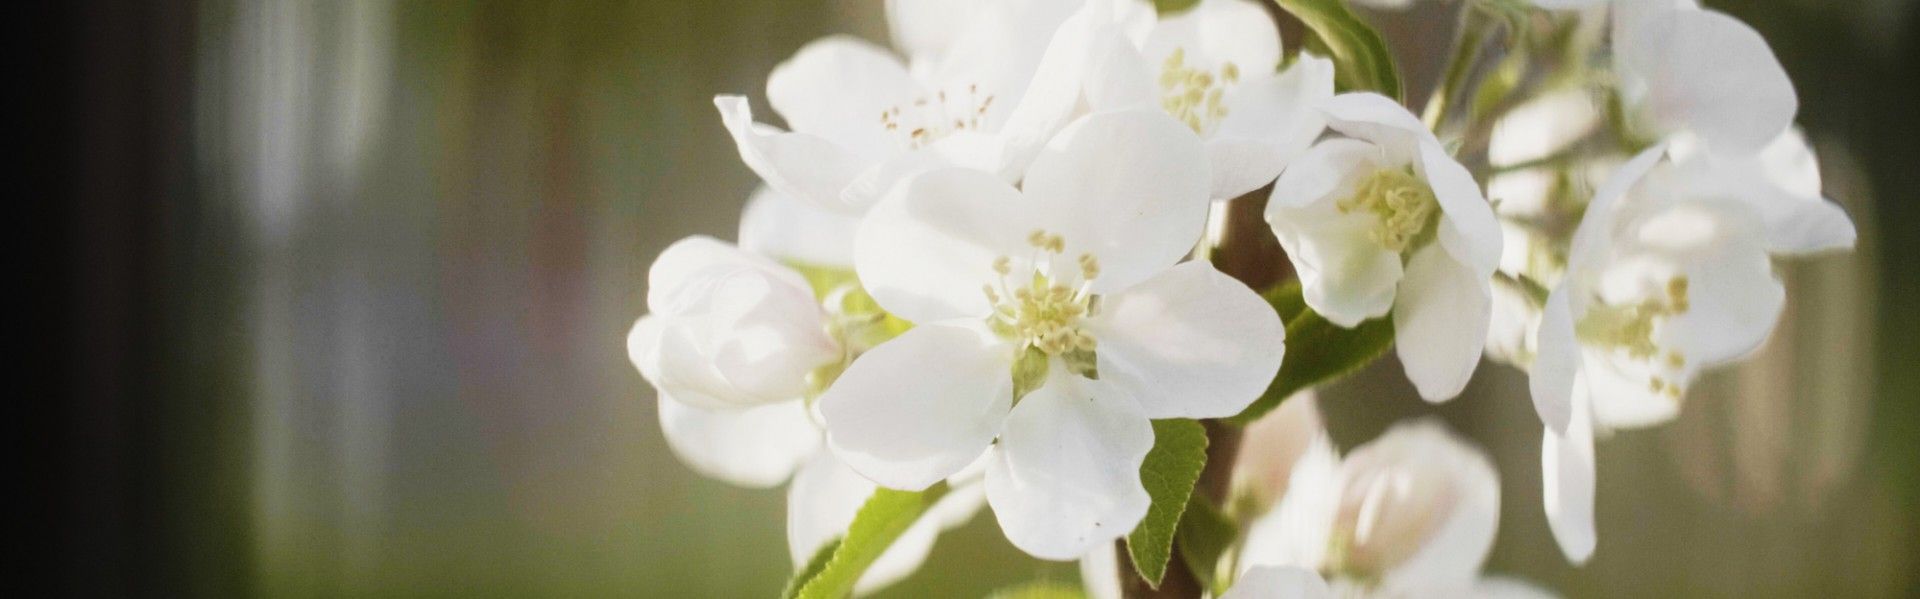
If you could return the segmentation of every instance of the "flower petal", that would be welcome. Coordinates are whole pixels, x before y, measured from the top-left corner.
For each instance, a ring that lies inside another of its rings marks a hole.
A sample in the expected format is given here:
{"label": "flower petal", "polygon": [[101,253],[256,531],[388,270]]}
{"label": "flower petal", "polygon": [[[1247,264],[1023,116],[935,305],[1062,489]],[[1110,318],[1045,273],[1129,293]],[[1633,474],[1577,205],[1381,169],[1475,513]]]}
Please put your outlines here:
{"label": "flower petal", "polygon": [[1379,467],[1389,485],[1411,490],[1398,501],[1390,499],[1379,504],[1380,512],[1371,531],[1375,537],[1392,534],[1398,522],[1419,523],[1427,517],[1424,504],[1443,503],[1448,507],[1438,515],[1442,519],[1412,528],[1423,532],[1413,553],[1388,569],[1379,585],[1386,596],[1409,596],[1434,587],[1467,587],[1476,579],[1494,543],[1500,515],[1500,481],[1491,458],[1483,450],[1447,429],[1439,420],[1429,419],[1394,426],[1378,439],[1355,449],[1348,457],[1350,471],[1366,471],[1369,466]]}
{"label": "flower petal", "polygon": [[950,168],[927,172],[909,181],[868,213],[855,239],[855,266],[862,284],[881,306],[898,316],[917,323],[959,317],[985,317],[992,309],[981,288],[999,278],[992,265],[999,256],[1024,256],[1031,252],[1024,236],[1035,226],[1032,205],[1008,184],[985,172]]}
{"label": "flower petal", "polygon": [[1617,65],[1623,76],[1631,106],[1639,107],[1662,133],[1686,129],[1698,133],[1709,145],[1730,150],[1756,151],[1788,128],[1797,109],[1797,97],[1789,78],[1763,37],[1749,26],[1735,18],[1713,10],[1681,9],[1667,11],[1659,18],[1640,19],[1629,34],[1630,44],[1615,44]]}
{"label": "flower petal", "polygon": [[1150,499],[1140,480],[1139,469],[1154,441],[1151,423],[1124,391],[1113,385],[1059,373],[1021,400],[1009,416],[986,473],[986,495],[1007,538],[1016,546],[1039,559],[1073,560],[1130,532],[1147,511]]}
{"label": "flower petal", "polygon": [[936,55],[942,53],[964,28],[956,27],[956,23],[966,23],[979,7],[979,0],[885,0],[885,14],[890,35],[895,46],[908,56]]}
{"label": "flower petal", "polygon": [[742,96],[720,95],[714,101],[744,163],[776,190],[830,210],[853,211],[860,209],[842,198],[842,191],[868,167],[871,161],[858,156],[848,149],[819,136],[786,132],[754,122],[748,102]]}
{"label": "flower petal", "polygon": [[1204,231],[1210,186],[1204,148],[1191,131],[1161,111],[1138,109],[1093,114],[1080,119],[1057,135],[1032,163],[1023,185],[1024,194],[1042,216],[1042,228],[1064,236],[1068,257],[1090,252],[1099,258],[1102,275],[1092,283],[1095,293],[1107,293],[1129,287],[1176,263],[1191,250]]}
{"label": "flower petal", "polygon": [[1333,66],[1330,60],[1304,53],[1296,63],[1278,75],[1254,74],[1226,95],[1225,102],[1229,110],[1206,141],[1213,176],[1212,197],[1218,200],[1237,197],[1274,181],[1286,164],[1305,151],[1325,128],[1326,118],[1317,107],[1333,96]]}
{"label": "flower petal", "polygon": [[1276,211],[1286,208],[1301,208],[1351,195],[1357,178],[1382,166],[1380,162],[1382,151],[1375,145],[1361,140],[1337,138],[1315,144],[1288,165],[1277,181],[1267,209],[1267,217],[1270,223],[1274,221]]}
{"label": "flower petal", "polygon": [[1367,319],[1385,315],[1393,305],[1403,270],[1400,256],[1372,240],[1369,236],[1377,218],[1368,213],[1341,214],[1330,202],[1305,208],[1292,209],[1269,206],[1267,217],[1301,280],[1305,302],[1330,322],[1350,328]]}
{"label": "flower petal", "polygon": [[1584,391],[1576,391],[1572,408],[1572,414],[1564,436],[1550,428],[1545,431],[1542,445],[1543,497],[1550,528],[1564,555],[1576,565],[1584,563],[1593,553],[1596,543],[1594,521],[1595,467],[1591,413]]}
{"label": "flower petal", "polygon": [[1269,566],[1248,570],[1220,599],[1333,599],[1335,594],[1322,577],[1315,572],[1301,567],[1285,566]]}
{"label": "flower petal", "polygon": [[650,384],[656,384],[660,377],[659,367],[657,362],[659,347],[664,329],[663,320],[658,316],[645,315],[636,320],[627,337],[626,344],[629,360]]}
{"label": "flower petal", "polygon": [[1278,67],[1281,56],[1281,38],[1273,20],[1258,4],[1244,0],[1203,0],[1189,10],[1161,18],[1149,33],[1143,45],[1143,54],[1155,65],[1161,64],[1176,49],[1184,50],[1187,65],[1212,71],[1222,64],[1231,62],[1244,73],[1257,74],[1270,73]]}
{"label": "flower petal", "polygon": [[833,35],[810,42],[790,58],[775,67],[767,80],[768,103],[786,120],[792,131],[823,137],[867,160],[878,160],[903,148],[903,139],[883,126],[879,114],[928,95],[900,61],[883,48],[851,36]]}
{"label": "flower petal", "polygon": [[740,248],[748,252],[814,266],[851,268],[853,263],[853,239],[860,219],[842,213],[825,210],[763,186],[754,192],[742,214],[738,235]]}
{"label": "flower petal", "polygon": [[1439,236],[1440,244],[1460,262],[1490,276],[1499,263],[1504,238],[1491,206],[1484,197],[1478,184],[1464,167],[1447,154],[1438,142],[1430,138],[1419,141],[1419,171],[1433,192],[1444,216]]}
{"label": "flower petal", "polygon": [[884,487],[909,490],[919,490],[957,472],[981,455],[999,433],[1012,400],[1011,349],[982,331],[939,324],[923,324],[865,353],[851,365],[818,401],[829,435],[830,448],[851,468]]}
{"label": "flower petal", "polygon": [[1564,284],[1551,291],[1543,311],[1537,331],[1536,354],[1530,373],[1530,392],[1536,410],[1550,432],[1565,433],[1574,415],[1573,397],[1581,363],[1581,350],[1575,336],[1575,323],[1570,306],[1569,291]]}
{"label": "flower petal", "polygon": [[1322,105],[1329,119],[1327,126],[1343,134],[1370,142],[1380,147],[1385,156],[1384,164],[1405,164],[1414,158],[1413,153],[1421,142],[1434,139],[1433,135],[1418,118],[1397,102],[1380,94],[1368,92],[1355,92],[1336,95]]}
{"label": "flower petal", "polygon": [[1118,25],[1122,15],[1115,14],[1122,6],[1146,9],[1151,20],[1151,7],[1128,2],[1088,2],[1058,27],[1036,67],[1030,85],[1010,111],[999,132],[1007,147],[1000,173],[1017,179],[1054,135],[1087,110],[1102,111],[1136,107],[1157,108],[1158,90],[1143,58]]}
{"label": "flower petal", "polygon": [[768,488],[784,482],[819,447],[820,433],[809,417],[802,401],[796,400],[736,410],[706,410],[684,404],[662,392],[657,399],[662,431],[670,449],[680,460],[703,475],[743,487]]}
{"label": "flower petal", "polygon": [[1423,398],[1430,402],[1444,401],[1459,395],[1479,363],[1491,316],[1491,274],[1463,264],[1441,248],[1431,245],[1418,251],[1409,259],[1393,310],[1397,354],[1411,380]]}
{"label": "flower petal", "polygon": [[1182,263],[1126,291],[1106,297],[1100,312],[1087,325],[1097,341],[1098,370],[1101,379],[1128,390],[1149,418],[1222,418],[1239,413],[1265,390],[1279,368],[1285,348],[1285,327],[1273,309],[1254,292],[1204,261]]}

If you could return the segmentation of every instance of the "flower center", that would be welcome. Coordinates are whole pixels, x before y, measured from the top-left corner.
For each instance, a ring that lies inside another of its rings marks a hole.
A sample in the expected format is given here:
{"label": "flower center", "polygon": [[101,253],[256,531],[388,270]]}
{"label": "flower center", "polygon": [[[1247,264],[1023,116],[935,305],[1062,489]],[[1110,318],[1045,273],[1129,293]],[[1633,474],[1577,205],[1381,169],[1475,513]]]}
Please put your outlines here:
{"label": "flower center", "polygon": [[981,94],[977,84],[967,84],[963,90],[940,89],[932,96],[921,96],[906,104],[893,106],[881,112],[880,121],[888,132],[902,136],[902,144],[909,149],[920,149],[958,131],[981,129],[983,118],[990,108],[994,99],[993,94]]}
{"label": "flower center", "polygon": [[1663,377],[1660,372],[1675,373],[1686,365],[1686,358],[1680,353],[1671,349],[1663,351],[1653,338],[1657,325],[1664,320],[1687,312],[1690,306],[1688,295],[1689,281],[1685,276],[1669,278],[1663,297],[1654,297],[1634,304],[1618,305],[1599,303],[1588,308],[1576,324],[1576,336],[1588,345],[1612,348],[1622,352],[1631,358],[1655,364],[1654,373],[1647,376],[1650,390],[1677,399],[1682,390],[1676,377]]}
{"label": "flower center", "polygon": [[1336,206],[1342,214],[1363,211],[1374,213],[1378,220],[1370,235],[1374,241],[1395,252],[1402,252],[1431,237],[1436,228],[1439,212],[1438,203],[1430,187],[1406,168],[1379,170],[1360,182],[1353,196],[1337,201]]}
{"label": "flower center", "polygon": [[1162,105],[1165,111],[1188,126],[1197,133],[1203,134],[1227,115],[1228,110],[1223,101],[1225,88],[1238,83],[1240,74],[1237,65],[1225,61],[1216,72],[1186,65],[1184,48],[1176,48],[1163,63],[1158,84],[1162,91]]}
{"label": "flower center", "polygon": [[999,276],[997,283],[984,286],[983,291],[994,309],[987,323],[993,331],[1017,344],[1014,371],[1016,399],[1043,383],[1053,358],[1058,357],[1069,371],[1088,378],[1097,378],[1096,341],[1083,326],[1084,320],[1098,310],[1099,297],[1090,293],[1090,283],[1099,276],[1099,263],[1092,254],[1081,254],[1077,260],[1077,272],[1061,268],[1057,260],[1064,252],[1064,239],[1056,234],[1037,229],[1028,235],[1028,243],[1035,249],[1026,272],[1017,272],[1010,256],[997,257],[991,266]]}

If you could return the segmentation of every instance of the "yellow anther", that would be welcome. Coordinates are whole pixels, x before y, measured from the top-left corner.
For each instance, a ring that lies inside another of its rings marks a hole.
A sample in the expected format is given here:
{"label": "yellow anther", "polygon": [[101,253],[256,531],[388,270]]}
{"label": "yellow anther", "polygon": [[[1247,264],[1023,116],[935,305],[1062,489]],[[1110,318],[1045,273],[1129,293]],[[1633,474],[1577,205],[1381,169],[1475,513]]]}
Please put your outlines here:
{"label": "yellow anther", "polygon": [[995,259],[992,264],[992,269],[997,273],[1004,276],[1011,271],[1010,258],[1006,256],[1000,256]]}
{"label": "yellow anther", "polygon": [[1343,214],[1358,211],[1370,212],[1378,216],[1378,223],[1372,233],[1373,239],[1388,249],[1397,252],[1405,252],[1417,240],[1423,237],[1437,224],[1439,213],[1438,203],[1430,187],[1406,168],[1379,170],[1357,185],[1354,195],[1336,202],[1336,206]]}

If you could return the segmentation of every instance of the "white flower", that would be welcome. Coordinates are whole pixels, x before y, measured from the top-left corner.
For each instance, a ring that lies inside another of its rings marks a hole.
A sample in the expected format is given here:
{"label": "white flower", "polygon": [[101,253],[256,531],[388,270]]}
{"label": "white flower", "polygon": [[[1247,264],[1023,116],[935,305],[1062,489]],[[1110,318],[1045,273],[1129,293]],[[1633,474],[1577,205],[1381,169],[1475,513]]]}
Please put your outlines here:
{"label": "white flower", "polygon": [[1324,579],[1314,571],[1298,567],[1286,566],[1267,566],[1252,569],[1243,574],[1221,599],[1332,599],[1337,597]]}
{"label": "white flower", "polygon": [[[1593,442],[1595,431],[1649,426],[1673,419],[1690,382],[1704,368],[1736,360],[1756,349],[1769,336],[1784,302],[1784,289],[1773,274],[1769,254],[1851,247],[1855,232],[1842,211],[1805,189],[1785,190],[1770,184],[1764,161],[1661,164],[1667,148],[1658,145],[1627,162],[1596,194],[1572,241],[1565,278],[1550,293],[1539,328],[1531,385],[1535,406],[1548,426],[1542,448],[1546,503],[1550,524],[1566,555],[1577,563],[1590,556],[1595,544],[1592,518],[1594,481]],[[1800,158],[1799,152],[1774,152],[1772,157]]]}
{"label": "white flower", "polygon": [[1765,40],[1748,25],[1721,12],[1701,8],[1692,0],[1616,0],[1613,4],[1612,48],[1620,98],[1632,126],[1639,133],[1659,140],[1680,132],[1698,136],[1717,151],[1749,154],[1787,130],[1797,109],[1797,96],[1786,73]]}
{"label": "white flower", "polygon": [[1280,506],[1252,522],[1239,560],[1243,568],[1262,566],[1296,566],[1328,573],[1337,587],[1372,596],[1446,595],[1473,588],[1480,581],[1480,568],[1492,546],[1499,518],[1499,484],[1492,462],[1483,452],[1449,432],[1435,420],[1400,425],[1341,459],[1322,435],[1295,468]]}
{"label": "white flower", "polygon": [[[1012,159],[1010,132],[1001,131],[1022,100],[1054,32],[1071,10],[1061,2],[990,2],[950,40],[926,41],[909,32],[902,45],[939,46],[938,57],[919,61],[912,69],[882,48],[851,37],[832,36],[810,43],[770,73],[767,91],[769,104],[788,122],[791,132],[755,123],[745,97],[718,95],[714,101],[746,164],[776,190],[832,210],[859,213],[900,180],[928,168],[954,163],[1015,175],[1021,165]],[[938,9],[911,4],[901,31],[921,31],[923,19],[938,18]],[[1014,134],[1019,140],[1052,132]]]}
{"label": "white flower", "polygon": [[1273,182],[1287,163],[1302,153],[1324,131],[1326,118],[1316,107],[1334,95],[1334,68],[1330,60],[1304,53],[1287,70],[1277,72],[1281,58],[1281,39],[1271,17],[1257,3],[1247,0],[1203,0],[1190,10],[1162,17],[1150,30],[1140,47],[1156,85],[1151,100],[1203,137],[1213,176],[1211,198],[1231,199]]}
{"label": "white flower", "polygon": [[1399,358],[1423,398],[1439,402],[1459,394],[1476,366],[1484,343],[1490,311],[1491,278],[1501,255],[1501,234],[1492,211],[1468,171],[1452,159],[1420,121],[1395,102],[1378,94],[1343,94],[1324,104],[1332,129],[1349,136],[1321,141],[1288,166],[1277,182],[1265,214],[1298,273],[1306,303],[1331,322],[1348,328],[1392,310]]}
{"label": "white flower", "polygon": [[742,408],[781,402],[802,396],[807,391],[806,377],[816,369],[843,358],[840,344],[826,332],[826,316],[808,283],[796,272],[715,239],[695,236],[674,243],[657,258],[649,272],[648,317],[636,324],[634,338],[653,338],[658,345],[651,351],[636,352],[635,360],[649,380],[674,401],[707,409]]}
{"label": "white flower", "polygon": [[1062,131],[1034,161],[1020,190],[989,174],[965,169],[932,170],[910,181],[868,213],[856,241],[856,270],[867,289],[883,309],[920,325],[864,354],[819,400],[832,448],[854,470],[885,487],[917,490],[949,476],[990,450],[985,489],[1003,529],[1015,546],[1044,559],[1072,559],[1131,530],[1149,505],[1137,471],[1153,440],[1149,418],[1216,418],[1236,414],[1261,394],[1280,364],[1284,330],[1272,308],[1245,286],[1199,261],[1176,265],[1201,236],[1208,205],[1206,167],[1197,140],[1176,121],[1158,112],[1137,110],[1089,115]]}
{"label": "white flower", "polygon": [[1318,451],[1329,442],[1317,405],[1317,396],[1312,390],[1305,390],[1287,399],[1276,409],[1245,428],[1230,477],[1230,503],[1234,508],[1263,513],[1286,495],[1293,470],[1302,458]]}

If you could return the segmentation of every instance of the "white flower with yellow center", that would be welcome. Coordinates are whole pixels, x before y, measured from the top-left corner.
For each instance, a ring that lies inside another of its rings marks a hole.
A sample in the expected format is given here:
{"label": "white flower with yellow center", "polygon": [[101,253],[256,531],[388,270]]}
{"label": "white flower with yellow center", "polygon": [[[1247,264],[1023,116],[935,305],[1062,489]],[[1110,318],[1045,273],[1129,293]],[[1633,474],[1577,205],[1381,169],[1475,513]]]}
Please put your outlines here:
{"label": "white flower with yellow center", "polygon": [[1206,165],[1197,140],[1179,122],[1154,110],[1090,114],[1065,129],[1035,158],[1020,190],[988,173],[964,169],[933,170],[911,180],[869,212],[856,239],[855,270],[880,307],[919,326],[869,351],[850,366],[818,401],[833,451],[855,471],[885,487],[922,490],[986,454],[986,494],[1007,537],[1017,546],[1042,559],[1073,559],[1132,530],[1150,503],[1137,471],[1153,442],[1150,418],[1217,418],[1237,414],[1262,393],[1281,363],[1284,329],[1276,314],[1255,292],[1203,262],[1179,263],[1201,236],[1208,206]]}
{"label": "white flower with yellow center", "polygon": [[1056,29],[1075,9],[1067,2],[1019,2],[995,0],[974,8],[971,19],[940,25],[957,31],[950,36],[929,36],[927,21],[940,19],[945,10],[940,3],[903,2],[895,31],[908,37],[901,44],[926,51],[911,67],[883,48],[849,36],[832,36],[812,42],[773,70],[767,84],[767,101],[787,122],[790,132],[755,123],[746,97],[719,95],[714,100],[744,162],[776,190],[833,210],[856,213],[866,208],[904,177],[939,165],[960,164],[1016,175],[1021,166],[1007,149],[1013,142],[1052,133],[1042,130],[1017,134],[1002,130],[1021,102]]}
{"label": "white flower with yellow center", "polygon": [[1773,275],[1770,255],[1850,247],[1855,236],[1851,224],[1835,205],[1768,184],[1768,173],[1783,170],[1742,163],[1665,164],[1666,146],[1656,146],[1629,161],[1597,191],[1573,239],[1565,277],[1550,293],[1542,316],[1531,382],[1533,400],[1547,428],[1542,452],[1547,512],[1556,537],[1569,558],[1579,563],[1591,555],[1596,541],[1592,523],[1594,482],[1593,441],[1596,432],[1653,425],[1673,419],[1691,382],[1702,369],[1740,359],[1758,347],[1770,334],[1784,303],[1784,287]]}
{"label": "white flower with yellow center", "polygon": [[1398,356],[1422,397],[1432,402],[1450,399],[1461,391],[1478,363],[1490,318],[1491,278],[1501,256],[1502,235],[1490,207],[1468,171],[1453,159],[1419,120],[1394,101],[1374,93],[1341,94],[1323,105],[1331,128],[1347,136],[1321,141],[1292,163],[1279,177],[1265,215],[1298,273],[1306,303],[1331,322],[1347,328],[1392,311]]}
{"label": "white flower with yellow center", "polygon": [[1280,72],[1281,40],[1273,21],[1262,7],[1250,0],[1203,0],[1189,10],[1163,17],[1150,28],[1139,49],[1155,83],[1153,101],[1203,138],[1213,175],[1211,198],[1228,200],[1273,182],[1285,165],[1306,150],[1325,129],[1325,117],[1316,107],[1334,94],[1334,68],[1330,60],[1304,53],[1285,70]]}

